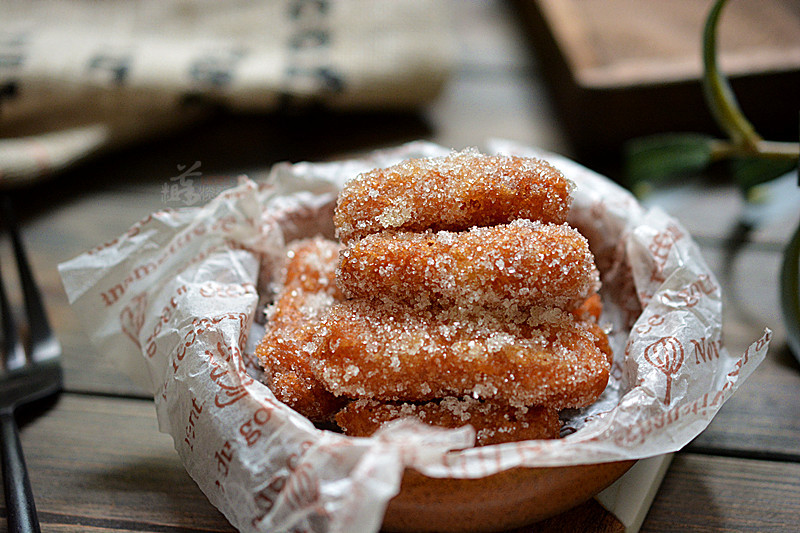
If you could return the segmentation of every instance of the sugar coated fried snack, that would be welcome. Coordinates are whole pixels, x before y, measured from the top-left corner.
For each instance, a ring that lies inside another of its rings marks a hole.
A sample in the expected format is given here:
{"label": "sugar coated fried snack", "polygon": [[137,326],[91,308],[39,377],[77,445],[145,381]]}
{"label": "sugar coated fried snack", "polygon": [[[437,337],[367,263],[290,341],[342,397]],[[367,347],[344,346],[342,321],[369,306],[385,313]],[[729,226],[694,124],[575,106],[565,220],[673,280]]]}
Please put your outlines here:
{"label": "sugar coated fried snack", "polygon": [[439,230],[462,231],[474,226],[488,226],[507,223],[520,218],[556,223],[566,222],[574,184],[548,163],[537,159],[498,155],[494,156],[483,155],[471,149],[442,157],[427,159],[411,159],[390,167],[366,172],[347,183],[339,195],[334,217],[338,238],[345,244],[369,234],[387,230],[410,231]]}
{"label": "sugar coated fried snack", "polygon": [[529,158],[484,155],[470,149],[439,158],[412,160],[362,174],[343,186],[333,218],[340,244],[318,239],[294,244],[288,252],[282,290],[270,308],[268,329],[256,352],[267,370],[269,384],[278,398],[315,422],[336,422],[347,435],[370,435],[384,423],[408,416],[442,427],[475,426],[478,445],[530,439],[558,438],[560,429],[559,410],[586,406],[598,398],[608,383],[612,355],[606,332],[597,324],[602,310],[599,275],[586,239],[566,222],[574,184],[546,162]]}
{"label": "sugar coated fried snack", "polygon": [[320,237],[314,237],[293,242],[287,247],[283,286],[287,288],[300,289],[311,292],[323,292],[338,299],[343,298],[336,282],[336,271],[342,246],[337,242]]}
{"label": "sugar coated fried snack", "polygon": [[333,395],[316,379],[309,366],[304,346],[312,339],[315,325],[335,302],[341,300],[341,294],[335,283],[335,270],[338,259],[339,243],[318,238],[293,242],[288,248],[284,287],[274,303],[267,308],[267,325],[266,332],[256,349],[256,354],[266,371],[267,383],[278,399],[313,421],[327,421],[344,404],[344,400]]}
{"label": "sugar coated fried snack", "polygon": [[601,297],[599,293],[595,292],[588,297],[578,308],[573,311],[573,314],[580,319],[598,321],[602,313],[603,306]]}
{"label": "sugar coated fried snack", "polygon": [[425,401],[448,396],[462,396],[503,401],[515,406],[544,405],[558,409],[582,407],[594,401],[604,390],[609,377],[610,355],[604,333],[593,321],[580,320],[570,313],[554,308],[529,310],[515,315],[463,310],[455,307],[415,309],[407,305],[358,299],[334,304],[320,324],[308,359],[314,375],[334,394],[391,401]]}
{"label": "sugar coated fried snack", "polygon": [[256,354],[266,371],[266,382],[278,399],[313,421],[327,421],[345,402],[331,393],[314,375],[309,366],[304,346],[312,340],[314,324],[335,301],[331,296],[323,293],[306,292],[301,289],[291,289],[285,293],[268,309],[269,319],[266,332],[256,349]]}
{"label": "sugar coated fried snack", "polygon": [[461,398],[450,397],[431,402],[423,403],[382,402],[366,399],[357,400],[350,403],[335,415],[335,421],[348,436],[370,436],[386,422],[402,418],[413,417],[427,424],[449,428],[457,428],[469,424],[476,430],[476,443],[480,446],[520,440],[553,439],[559,436],[561,425],[557,410],[540,406],[524,407],[512,407],[506,404],[490,401],[483,401],[468,397]]}
{"label": "sugar coated fried snack", "polygon": [[408,232],[395,233],[387,232],[369,235],[342,250],[337,280],[346,298],[366,297],[404,301],[415,306],[424,306],[432,302],[443,305],[498,307],[512,305],[523,307],[548,305],[570,310],[578,309],[599,286],[599,275],[586,239],[575,229],[565,224],[547,224],[521,219],[510,223],[488,227],[476,227],[464,232],[445,231],[416,233]]}

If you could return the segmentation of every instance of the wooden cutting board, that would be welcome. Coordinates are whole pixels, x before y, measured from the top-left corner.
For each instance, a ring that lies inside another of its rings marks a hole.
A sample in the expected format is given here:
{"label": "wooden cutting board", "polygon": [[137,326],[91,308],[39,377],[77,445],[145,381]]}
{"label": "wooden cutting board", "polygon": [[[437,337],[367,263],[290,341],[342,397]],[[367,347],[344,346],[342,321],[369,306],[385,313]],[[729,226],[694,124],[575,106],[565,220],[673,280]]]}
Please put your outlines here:
{"label": "wooden cutting board", "polygon": [[[576,151],[585,157],[615,156],[626,139],[663,131],[697,131],[719,133],[705,105],[699,80],[702,74],[701,43],[703,25],[714,0],[517,0],[518,13],[524,22],[565,127],[575,144]],[[719,32],[718,50],[721,69],[729,78],[745,113],[763,136],[774,139],[797,138],[800,103],[800,0],[730,0],[723,10]]]}

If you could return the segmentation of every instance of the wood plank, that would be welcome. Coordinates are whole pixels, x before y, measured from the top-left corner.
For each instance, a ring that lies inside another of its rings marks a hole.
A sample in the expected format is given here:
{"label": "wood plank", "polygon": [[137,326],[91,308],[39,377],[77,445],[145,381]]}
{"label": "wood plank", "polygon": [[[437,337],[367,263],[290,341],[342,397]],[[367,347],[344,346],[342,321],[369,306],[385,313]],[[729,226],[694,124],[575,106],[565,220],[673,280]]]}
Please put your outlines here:
{"label": "wood plank", "polygon": [[[23,424],[22,439],[43,531],[64,532],[93,531],[232,531],[226,520],[205,498],[183,468],[168,436],[158,432],[152,402],[64,394],[48,413]],[[570,512],[535,525],[519,529],[517,533],[537,533],[569,531],[590,531],[594,533],[622,533],[621,523],[598,504],[591,501]]]}
{"label": "wood plank", "polygon": [[43,531],[73,532],[86,531],[234,531],[225,519],[207,500],[185,471],[172,445],[172,438],[158,432],[153,402],[64,394],[50,411],[22,426],[21,438]]}
{"label": "wood plank", "polygon": [[[501,73],[488,77],[456,73],[435,105],[426,110],[427,119],[436,133],[433,141],[450,148],[461,149],[472,146],[480,147],[490,138],[510,139],[521,143],[565,154],[571,151],[569,141],[559,126],[555,111],[542,96],[546,89],[542,81],[522,73]],[[473,126],[477,123],[482,124],[478,133]]]}
{"label": "wood plank", "polygon": [[722,285],[724,300],[723,327],[725,345],[732,354],[740,354],[769,327],[773,332],[773,340],[767,358],[731,400],[725,405],[706,431],[696,439],[689,449],[711,451],[720,453],[793,458],[800,457],[800,423],[797,416],[800,400],[796,392],[800,386],[800,366],[786,347],[786,331],[780,311],[778,283],[783,247],[800,220],[800,213],[793,202],[793,209],[776,209],[760,228],[745,236],[748,242],[738,244],[731,240],[744,209],[743,199],[732,185],[691,185],[663,192],[648,200],[648,205],[657,205],[677,217],[701,245],[704,258]]}
{"label": "wood plank", "polygon": [[[690,2],[666,2],[658,0],[540,0],[535,2],[551,25],[555,39],[562,45],[567,61],[581,84],[602,87],[626,86],[698,78],[701,72],[700,39],[705,20],[713,2],[709,0]],[[792,1],[772,1],[755,4],[748,2],[732,2],[726,7],[719,31],[720,66],[734,75],[749,74],[766,71],[786,71],[800,68],[800,13]]]}
{"label": "wood plank", "polygon": [[[766,188],[764,201],[748,206],[742,193],[731,181],[720,183],[706,176],[687,183],[677,182],[644,198],[642,202],[645,207],[659,207],[680,221],[697,241],[724,246],[732,241],[744,239],[765,249],[781,251],[788,241],[800,222],[800,210],[796,209],[800,201],[800,193],[795,176],[772,182]],[[744,234],[741,225],[753,217],[755,226]]]}
{"label": "wood plank", "polygon": [[[174,451],[169,437],[157,432],[152,403],[143,401],[68,395],[63,395],[51,413],[23,425],[22,438],[37,504],[43,520],[43,531],[232,531],[226,521],[207,501],[185,472]],[[682,453],[676,457],[642,529],[646,532],[703,527],[741,531],[790,531],[800,507],[800,464],[748,460]],[[597,509],[591,504],[580,510],[581,516],[598,518]],[[527,529],[531,531],[556,531],[546,523]]]}
{"label": "wood plank", "polygon": [[800,462],[800,421],[797,416],[800,406],[800,398],[796,392],[800,387],[800,366],[784,345],[770,351],[766,359],[745,384],[722,408],[706,430],[693,441],[687,449],[711,453],[730,454],[754,457],[771,457]]}
{"label": "wood plank", "polygon": [[521,528],[505,533],[625,533],[625,527],[621,522],[608,512],[594,499],[589,501],[555,517]]}
{"label": "wood plank", "polygon": [[[696,131],[720,134],[706,106],[699,81],[701,71],[700,32],[712,1],[690,2],[651,0],[515,0],[550,86],[553,99],[561,112],[562,121],[583,159],[606,162],[619,160],[621,144],[634,137],[667,131]],[[797,116],[788,111],[800,107],[800,11],[792,0],[778,0],[767,2],[730,2],[724,13],[720,30],[720,61],[723,71],[729,75],[742,108],[761,134],[767,137],[796,138]]]}
{"label": "wood plank", "polygon": [[682,453],[676,456],[646,519],[641,530],[642,533],[652,533],[682,531],[793,532],[797,530],[797,517],[800,513],[800,464],[736,459]]}

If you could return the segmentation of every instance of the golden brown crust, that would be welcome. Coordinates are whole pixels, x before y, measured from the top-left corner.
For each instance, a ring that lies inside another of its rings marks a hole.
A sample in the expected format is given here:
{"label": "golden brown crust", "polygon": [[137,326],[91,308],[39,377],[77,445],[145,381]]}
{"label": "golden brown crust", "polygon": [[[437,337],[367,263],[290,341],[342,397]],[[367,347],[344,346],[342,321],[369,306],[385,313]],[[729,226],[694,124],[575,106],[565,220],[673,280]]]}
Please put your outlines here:
{"label": "golden brown crust", "polygon": [[573,311],[573,314],[580,319],[598,321],[602,313],[603,306],[601,297],[600,297],[599,293],[595,292],[588,297],[578,308]]}
{"label": "golden brown crust", "polygon": [[462,231],[474,226],[491,226],[522,218],[560,224],[566,221],[574,185],[549,163],[537,159],[508,156],[487,156],[469,150],[438,158],[408,160],[388,168],[369,171],[348,182],[340,193],[334,217],[338,238],[345,244],[369,234],[387,230],[408,231],[441,230]]}
{"label": "golden brown crust", "polygon": [[277,299],[267,310],[268,320],[265,334],[256,349],[256,354],[265,370],[267,383],[278,399],[313,421],[328,421],[345,402],[328,391],[316,378],[309,367],[307,345],[312,339],[315,326],[334,302],[341,300],[341,294],[335,283],[335,267],[338,261],[339,243],[318,238],[293,242],[287,249],[287,261],[284,287]]}
{"label": "golden brown crust", "polygon": [[467,397],[462,399],[450,397],[432,402],[422,403],[379,402],[374,400],[357,400],[349,404],[335,415],[335,421],[343,430],[345,434],[353,436],[370,436],[383,425],[393,420],[410,417],[430,425],[448,428],[457,428],[467,425],[472,425],[476,432],[476,443],[480,446],[514,441],[558,438],[561,426],[557,410],[538,406],[517,408],[502,403],[480,401]]}
{"label": "golden brown crust", "polygon": [[320,237],[314,237],[291,242],[287,248],[286,257],[287,261],[284,270],[284,280],[283,284],[284,288],[299,289],[310,292],[322,292],[328,294],[338,300],[343,298],[336,282],[336,271],[342,246],[337,242]]}
{"label": "golden brown crust", "polygon": [[477,398],[502,400],[516,406],[542,405],[559,409],[585,406],[594,401],[603,391],[608,381],[610,365],[600,335],[605,336],[594,322],[578,320],[575,316],[557,309],[536,309],[516,315],[497,315],[486,312],[431,308],[417,310],[401,304],[381,303],[362,299],[345,301],[334,305],[319,327],[310,364],[314,373],[334,394],[394,401],[423,401],[450,396],[470,395]]}
{"label": "golden brown crust", "polygon": [[514,305],[520,308],[548,305],[570,310],[578,308],[599,286],[599,275],[586,239],[570,226],[540,223],[527,220],[518,220],[508,224],[472,229],[464,232],[384,233],[366,236],[343,250],[336,278],[346,298],[364,297],[402,301],[418,307],[432,302],[440,305],[477,306],[494,308]]}
{"label": "golden brown crust", "polygon": [[282,290],[269,309],[268,329],[257,350],[276,397],[316,423],[334,420],[350,435],[368,435],[387,422],[407,415],[443,427],[475,426],[479,445],[519,440],[559,437],[559,409],[584,407],[597,399],[608,383],[612,355],[606,334],[597,324],[603,306],[598,293],[599,275],[587,241],[578,231],[565,224],[574,185],[549,164],[535,159],[484,155],[467,151],[440,158],[413,160],[360,175],[346,185],[340,195],[334,220],[339,238],[347,247],[320,238],[294,243],[289,249]]}

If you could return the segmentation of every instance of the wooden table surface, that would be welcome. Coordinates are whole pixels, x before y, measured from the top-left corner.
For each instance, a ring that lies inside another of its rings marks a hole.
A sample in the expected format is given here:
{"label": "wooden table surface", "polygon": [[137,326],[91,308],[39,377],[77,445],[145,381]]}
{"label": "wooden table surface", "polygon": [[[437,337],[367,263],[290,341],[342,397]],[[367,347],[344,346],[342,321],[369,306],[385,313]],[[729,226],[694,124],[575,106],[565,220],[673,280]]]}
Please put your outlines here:
{"label": "wooden table surface", "polygon": [[[540,71],[513,10],[501,2],[459,2],[455,23],[459,46],[456,69],[443,94],[419,113],[381,113],[219,117],[181,134],[114,152],[19,191],[17,201],[24,236],[55,329],[64,348],[65,390],[54,402],[19,413],[23,443],[43,531],[145,531],[160,532],[233,530],[183,470],[169,436],[158,432],[154,407],[149,396],[92,346],[67,303],[56,265],[123,233],[131,224],[155,210],[181,206],[162,196],[162,188],[181,166],[201,161],[202,185],[213,189],[232,184],[237,173],[259,173],[282,160],[321,160],[338,158],[415,139],[425,139],[456,148],[480,144],[490,137],[506,138],[571,155],[570,143],[560,126]],[[729,351],[739,354],[768,327],[774,332],[770,353],[742,389],[726,404],[708,429],[675,457],[640,530],[645,531],[796,531],[800,502],[800,369],[787,347],[780,316],[776,278],[784,245],[800,219],[796,209],[750,232],[733,253],[730,245],[744,203],[731,186],[715,184],[662,196],[661,201],[695,237],[724,286],[726,301],[724,336]],[[523,531],[562,531],[571,522],[575,530],[612,531],[619,527],[591,503],[582,509],[580,525],[564,517]],[[4,240],[0,260],[11,266],[8,246]]]}

